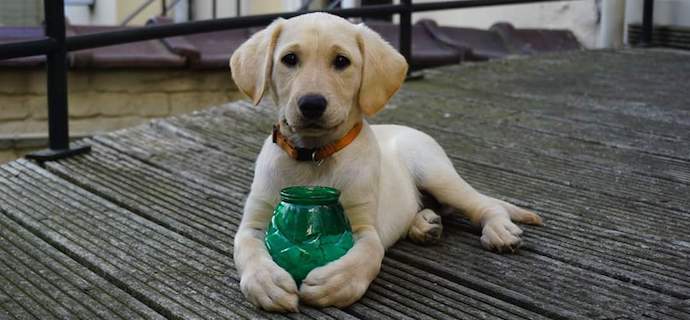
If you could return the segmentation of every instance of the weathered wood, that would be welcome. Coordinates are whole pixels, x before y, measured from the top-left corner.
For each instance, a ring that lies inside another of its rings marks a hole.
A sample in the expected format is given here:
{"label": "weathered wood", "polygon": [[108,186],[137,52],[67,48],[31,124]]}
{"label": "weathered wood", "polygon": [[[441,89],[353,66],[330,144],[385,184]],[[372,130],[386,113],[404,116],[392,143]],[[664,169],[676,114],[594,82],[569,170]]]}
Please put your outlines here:
{"label": "weathered wood", "polygon": [[[191,161],[182,166],[177,160],[167,161],[176,155],[176,149],[169,144],[180,139],[174,135],[157,135],[149,137],[126,134],[127,138],[117,139],[111,136],[104,136],[90,142],[93,149],[92,153],[83,157],[47,164],[50,169],[88,190],[92,190],[101,196],[121,204],[140,214],[184,235],[198,241],[215,250],[231,254],[231,240],[234,236],[241,212],[241,203],[209,188],[212,173],[195,167]],[[371,295],[366,295],[362,302],[348,309],[352,314],[369,318],[375,315],[378,319],[383,314],[395,319],[409,316],[413,318],[440,315],[432,309],[415,301],[422,298],[417,292],[422,289],[414,285],[405,296],[385,286],[374,283]],[[514,312],[513,318],[523,317],[537,319],[537,315],[479,293],[475,291],[473,295],[459,294],[461,298],[445,298],[451,306],[461,300],[466,306],[462,309],[455,309],[454,314],[471,318],[483,315],[501,314],[507,312]],[[243,182],[245,186],[249,186],[251,177],[240,178],[235,175],[238,163],[225,161],[220,157],[206,160],[206,165],[214,167],[226,174],[233,173],[235,179]],[[123,149],[128,139],[135,139],[140,143],[155,142],[148,149],[146,156],[137,150]],[[419,269],[407,274],[405,278],[414,283],[419,283],[432,276]],[[205,211],[214,216],[205,225],[195,224],[196,218],[206,214],[195,210],[203,205]],[[195,179],[189,180],[174,176],[172,172],[182,172],[189,170],[199,173]],[[415,309],[426,310],[418,315],[400,312],[401,306],[416,306]],[[126,184],[137,178],[157,187],[140,188],[136,183]],[[479,305],[484,301],[492,301],[493,307],[479,309],[467,301],[474,301]],[[153,208],[139,199],[147,192],[148,204],[157,204]],[[196,150],[205,155],[213,154],[213,150]],[[205,194],[191,199],[187,194]],[[188,216],[187,221],[172,215]],[[131,153],[135,157],[128,158],[126,153]],[[112,149],[110,143],[121,149]],[[138,156],[148,162],[134,159]],[[226,226],[219,229],[213,224]],[[166,131],[170,134],[178,131]]]}
{"label": "weathered wood", "polygon": [[[490,148],[505,148],[514,152],[518,148],[530,152],[537,152],[526,158],[536,161],[541,160],[534,155],[562,158],[569,161],[580,160],[586,164],[599,164],[610,169],[609,176],[616,173],[612,168],[622,172],[616,176],[622,176],[630,170],[638,170],[636,174],[643,175],[638,180],[651,175],[670,180],[677,180],[686,182],[679,184],[669,184],[669,187],[681,186],[687,189],[687,161],[674,160],[626,149],[615,149],[603,145],[584,142],[575,137],[561,137],[527,128],[522,124],[523,120],[549,122],[551,120],[537,119],[531,110],[540,106],[545,109],[544,102],[536,103],[530,100],[503,97],[499,95],[480,100],[468,101],[463,96],[470,93],[461,90],[438,89],[447,93],[441,101],[435,100],[427,102],[430,97],[437,96],[436,92],[423,91],[415,94],[416,100],[401,98],[395,109],[381,114],[377,121],[409,123],[456,135],[459,142],[469,138],[474,144],[481,143]],[[424,107],[426,112],[422,114],[414,110]],[[414,90],[417,83],[412,83],[408,86]],[[546,103],[553,109],[558,109],[551,103]],[[681,133],[683,128],[673,128]],[[681,145],[675,147],[682,151]],[[524,137],[519,140],[514,137]]]}
{"label": "weathered wood", "polygon": [[[551,114],[545,119],[523,118],[521,125],[526,128],[592,143],[678,158],[687,160],[690,155],[687,150],[687,122],[678,123],[689,116],[687,109],[670,110],[669,104],[685,100],[682,84],[674,77],[682,73],[678,71],[652,76],[659,83],[650,85],[646,93],[666,91],[660,88],[677,86],[676,90],[657,97],[648,106],[632,95],[612,101],[601,98],[622,91],[621,87],[639,84],[628,79],[629,75],[622,75],[618,78],[607,79],[602,86],[590,85],[588,81],[596,81],[597,73],[586,78],[580,72],[578,65],[590,65],[581,60],[588,58],[588,54],[574,55],[557,55],[552,60],[558,66],[546,71],[536,66],[539,62],[533,59],[518,60],[508,65],[500,63],[489,68],[448,68],[435,74],[433,91],[425,87],[419,93],[433,94],[446,103],[466,103],[480,99],[484,102],[497,102],[509,98],[509,103],[495,104],[500,108],[523,112],[525,114],[544,118],[544,110]],[[610,123],[598,117],[600,108],[622,106],[627,110],[641,107],[645,106],[645,115],[657,114],[653,108],[663,109],[669,121],[674,122],[632,121],[624,116],[608,116]],[[399,96],[396,101],[403,106],[424,101],[418,99],[406,100]],[[568,82],[574,77],[579,77],[580,81],[588,84],[586,88],[579,88],[582,84]],[[580,109],[580,119],[570,116],[570,109]],[[548,78],[539,77],[529,72],[535,68]],[[472,77],[478,70],[482,71],[483,80]],[[606,90],[610,91],[592,95],[588,91]],[[640,123],[653,127],[638,129]],[[570,92],[577,87],[584,92]],[[664,128],[662,135],[653,133]],[[632,73],[636,71],[633,66],[627,68]],[[429,86],[428,82],[419,86]],[[662,108],[658,103],[664,103]],[[560,105],[554,109],[554,104]],[[451,94],[444,95],[444,91]]]}
{"label": "weathered wood", "polygon": [[[143,135],[131,134],[131,129],[121,135],[108,135],[97,138],[97,140],[115,148],[119,151],[126,153],[152,164],[162,169],[166,169],[172,172],[189,172],[195,181],[209,181],[217,172],[222,179],[231,174],[236,181],[238,167],[245,168],[236,161],[227,161],[235,156],[225,157],[217,154],[205,159],[205,166],[211,166],[217,169],[210,173],[206,167],[201,168],[192,161],[180,161],[177,150],[184,149],[185,141],[178,136],[182,129],[178,128],[171,129],[171,125],[164,125],[159,122],[150,126],[137,131],[147,131],[149,135]],[[502,312],[513,312],[512,318],[530,314],[517,308],[506,308],[506,304],[478,293],[474,293],[475,297],[469,296],[473,291],[463,291],[461,287],[456,286],[448,285],[463,293],[453,295],[451,290],[450,299],[437,297],[451,306],[455,306],[461,303],[466,306],[460,309],[456,308],[447,311],[455,316],[468,315],[483,317],[493,314],[502,314]],[[407,303],[421,299],[424,297],[414,293],[424,290],[417,285],[424,282],[423,278],[434,277],[430,274],[423,275],[423,271],[414,269],[408,274],[397,275],[416,285],[412,285],[403,291],[407,292],[409,297],[398,300]],[[398,264],[395,268],[387,267],[395,261],[388,261],[384,264],[383,275],[403,267]],[[143,154],[139,147],[130,147],[134,141],[147,146],[146,150]],[[245,175],[244,179],[238,179],[247,187],[251,182],[250,177]],[[482,299],[492,301],[483,309],[477,310],[477,305],[484,305]],[[378,281],[372,286],[372,290],[378,290]],[[204,155],[209,155],[210,151],[206,150],[198,153]],[[442,279],[435,276],[436,285]],[[537,316],[533,314],[527,317],[534,318]],[[500,311],[502,307],[509,311]],[[422,275],[422,279],[414,275]]]}
{"label": "weathered wood", "polygon": [[19,161],[3,167],[3,202],[11,204],[4,208],[7,215],[22,223],[49,243],[144,302],[150,307],[167,317],[177,318],[218,317],[238,318],[245,317],[267,317],[265,313],[258,311],[245,300],[240,298],[236,276],[229,258],[172,232],[73,186],[35,166],[24,161]]}
{"label": "weathered wood", "polygon": [[685,88],[690,72],[690,55],[658,50],[625,50],[621,51],[584,51],[429,70],[422,81],[408,82],[386,110],[371,121],[377,123],[398,123],[421,129],[438,140],[462,175],[479,190],[540,212],[547,222],[545,227],[526,227],[525,245],[517,255],[497,255],[480,248],[479,229],[458,216],[444,217],[444,235],[440,244],[423,248],[403,240],[387,252],[382,271],[362,300],[345,310],[302,308],[302,314],[274,315],[257,310],[242,297],[231,258],[232,242],[252,177],[254,159],[276,119],[274,107],[267,103],[256,107],[240,102],[105,135],[84,142],[94,146],[91,154],[45,164],[47,171],[24,160],[0,167],[0,318],[129,318],[146,317],[189,318],[243,318],[247,317],[419,319],[428,318],[493,319],[585,319],[624,318],[690,319],[690,157],[690,112]]}
{"label": "weathered wood", "polygon": [[[687,229],[683,224],[685,219],[678,220],[672,211],[668,214],[656,215],[647,220],[647,212],[659,209],[646,204],[637,204],[631,200],[632,206],[625,204],[623,210],[613,209],[620,200],[613,199],[598,200],[601,196],[574,186],[561,187],[549,181],[545,182],[536,181],[529,184],[543,188],[543,191],[524,190],[527,185],[524,180],[532,180],[538,173],[531,173],[526,179],[509,171],[505,172],[496,168],[476,165],[472,162],[466,165],[460,164],[461,171],[472,181],[476,173],[484,172],[491,173],[490,177],[476,178],[481,183],[488,181],[498,181],[497,185],[481,186],[493,193],[530,202],[527,205],[545,210],[553,206],[543,206],[539,202],[547,201],[551,202],[565,200],[566,206],[557,203],[550,212],[568,212],[567,216],[553,215],[558,221],[556,233],[566,230],[572,231],[549,238],[538,238],[539,242],[543,241],[558,247],[564,236],[575,237],[570,243],[583,243],[583,250],[592,258],[585,261],[600,261],[598,270],[605,274],[614,275],[625,282],[633,279],[639,283],[664,292],[670,292],[681,297],[686,296],[688,255],[676,252],[686,249],[673,244],[673,237],[684,236]],[[659,278],[649,283],[643,276],[640,281],[639,270],[648,259],[660,261],[664,264],[651,261],[652,270],[660,269],[647,275]],[[604,258],[612,254],[620,256],[619,263],[612,269]],[[495,153],[488,149],[489,156],[480,156],[479,161],[500,156],[500,150]],[[653,231],[663,229],[668,233],[669,229],[678,231],[669,235],[671,239]],[[597,235],[587,236],[593,225],[597,225],[599,231]],[[228,127],[237,120],[232,118],[218,125],[222,127]],[[595,215],[582,215],[579,208],[589,208]],[[646,237],[640,238],[635,230],[649,230]],[[582,198],[582,205],[572,206],[566,203]],[[451,153],[461,149],[456,144],[447,148]],[[220,138],[217,148],[223,148],[225,139]],[[575,258],[582,258],[579,252],[568,261],[576,262]],[[446,136],[436,135],[442,143],[453,139],[443,140]],[[512,190],[521,190],[520,195],[511,195]],[[663,269],[667,269],[671,276],[663,276]],[[668,284],[676,283],[675,289],[669,290]],[[674,274],[680,274],[683,280],[679,282]],[[667,268],[663,264],[677,265],[675,268]],[[212,117],[218,121],[220,117],[216,114]],[[520,166],[514,166],[518,172],[522,170]],[[513,177],[506,182],[505,175]],[[636,214],[641,218],[636,220],[632,219]],[[558,195],[558,199],[551,199],[554,195]],[[263,134],[258,134],[258,142]],[[612,246],[618,250],[611,252]],[[476,149],[477,154],[483,150]],[[618,223],[612,224],[612,219]],[[497,161],[504,162],[503,158]],[[658,251],[667,247],[667,250]],[[559,191],[554,193],[554,188]],[[464,158],[466,153],[462,152]]]}
{"label": "weathered wood", "polygon": [[[641,200],[655,200],[658,205],[684,209],[687,205],[687,199],[681,198],[675,191],[686,191],[690,188],[687,179],[690,175],[687,171],[688,162],[670,159],[623,149],[613,149],[608,147],[555,136],[516,126],[522,124],[522,119],[531,117],[523,113],[505,112],[498,118],[472,118],[464,120],[462,113],[444,116],[444,110],[433,107],[428,107],[432,121],[427,121],[408,108],[401,108],[382,114],[380,121],[390,121],[413,125],[433,135],[438,131],[438,136],[447,138],[446,142],[456,144],[446,148],[467,154],[477,153],[482,154],[486,153],[485,158],[490,159],[494,158],[494,162],[518,161],[514,164],[517,170],[540,169],[553,170],[540,176],[546,178],[563,171],[561,175],[551,179],[568,183],[579,183],[582,188],[596,188],[614,195],[626,191],[629,195],[642,193],[647,198],[650,190],[654,198]],[[574,174],[583,175],[583,181],[573,181]],[[590,178],[599,185],[586,185]],[[642,185],[652,186],[651,190],[641,189]],[[502,153],[504,157],[495,157],[495,153]],[[570,169],[568,164],[578,166]],[[477,103],[482,108],[487,104]],[[518,136],[524,139],[514,139]]]}
{"label": "weathered wood", "polygon": [[[51,170],[81,186],[153,221],[204,244],[225,251],[232,247],[227,235],[231,230],[235,231],[239,220],[236,216],[227,213],[241,204],[241,199],[188,183],[184,184],[171,173],[131,161],[131,157],[120,154],[94,143],[90,154],[83,157],[48,164]],[[226,200],[234,200],[234,206],[229,206]]]}
{"label": "weathered wood", "polygon": [[[622,281],[645,285],[662,292],[668,292],[681,296],[686,294],[687,268],[683,268],[685,256],[662,256],[657,260],[671,262],[671,267],[643,259],[648,249],[636,256],[629,257],[631,249],[640,249],[624,242],[616,246],[617,250],[613,252],[617,259],[610,259],[611,253],[599,252],[600,248],[611,249],[600,243],[602,235],[587,237],[587,230],[582,222],[583,228],[570,228],[570,232],[560,235],[556,234],[564,227],[559,228],[554,232],[538,237],[534,241],[544,242],[546,248],[534,251],[545,256],[543,261],[550,261],[549,258],[560,260],[586,270],[590,270],[610,276]],[[167,140],[172,141],[181,136],[192,137],[196,136],[203,137],[205,145],[229,154],[237,152],[234,141],[225,135],[224,130],[216,130],[214,134],[208,134],[216,128],[235,127],[253,119],[259,119],[266,116],[263,112],[237,111],[236,106],[229,109],[211,111],[208,120],[200,121],[201,115],[172,120],[170,125],[158,123],[156,134],[148,139],[140,140],[143,136],[136,136],[137,140],[147,145],[149,141],[157,141],[156,146],[148,150],[159,162],[153,164],[159,167],[166,167],[174,171],[194,170],[194,175],[203,180],[205,175],[204,170],[195,170],[193,162],[186,163],[176,162],[180,167],[173,166],[167,159],[174,157],[175,149],[170,145],[166,148],[159,148]],[[529,307],[548,307],[541,311],[547,314],[575,316],[578,314],[570,312],[564,307],[558,308],[557,304],[548,306],[536,303],[542,296],[534,296],[526,298],[522,297],[528,301],[522,302]],[[620,284],[614,281],[608,287],[600,288],[591,288],[599,293],[595,296],[609,294],[613,295],[620,294],[617,290],[618,286],[623,286],[630,290],[636,290],[635,286]],[[98,139],[114,145],[119,145],[118,151],[130,153],[136,156],[136,152],[125,150],[122,145],[127,145],[127,137],[103,137]],[[582,280],[582,271],[571,271],[573,275],[564,275],[553,270],[549,270],[549,276],[543,275],[548,279],[553,272],[560,277],[557,281],[565,280],[575,283]],[[266,135],[257,128],[253,128],[253,132],[244,132],[243,136],[248,139],[248,134],[253,135],[256,151]],[[620,312],[632,301],[621,297],[621,303],[619,308],[611,308],[611,313]],[[638,264],[646,262],[652,272],[640,274]],[[219,168],[223,166],[221,157],[215,157],[207,162]],[[601,307],[594,301],[588,301],[586,305],[595,310]],[[501,175],[505,173],[489,167],[488,171]],[[565,251],[559,247],[560,243],[570,244]],[[602,233],[610,238],[611,230],[603,229]],[[564,300],[559,294],[551,298],[555,301]],[[204,123],[203,128],[196,125],[184,127],[187,123],[193,124]],[[486,251],[476,248],[476,254],[485,255]],[[572,223],[566,219],[561,225],[568,226]],[[670,270],[667,276],[663,276],[663,269]],[[576,238],[567,242],[565,235]],[[673,273],[679,273],[683,280],[679,280]],[[660,296],[649,293],[654,300]],[[244,183],[249,184],[249,177],[245,177]],[[433,254],[443,256],[442,250]],[[676,300],[671,299],[666,301],[667,305]],[[471,253],[463,252],[468,258]],[[596,263],[604,259],[608,262]],[[512,180],[518,181],[521,177],[517,177]],[[512,183],[506,186],[513,189]],[[539,294],[549,296],[543,291]],[[481,181],[491,180],[484,177]],[[474,173],[481,170],[469,170]],[[172,128],[176,124],[182,126]],[[612,262],[616,263],[612,266],[608,265]],[[221,161],[214,164],[216,159]],[[609,207],[610,203],[602,206]],[[479,283],[480,288],[485,284]],[[218,116],[225,113],[225,117]],[[512,268],[509,264],[505,268]],[[583,298],[577,296],[578,301]],[[585,242],[582,246],[579,241]],[[676,283],[675,287],[669,284]],[[477,244],[477,239],[472,240]],[[590,263],[595,263],[593,268]],[[233,134],[229,130],[227,134]],[[658,268],[656,273],[654,268]],[[586,310],[585,306],[581,307]]]}
{"label": "weathered wood", "polygon": [[[532,136],[520,126],[508,126],[513,132],[499,136],[499,140],[492,139],[491,132],[500,132],[507,120],[518,118],[513,110],[495,108],[486,115],[486,108],[475,112],[483,122],[473,126],[454,120],[456,125],[473,133],[474,145],[451,139],[455,131],[445,132],[438,130],[430,132],[445,145],[460,167],[472,165],[467,177],[480,172],[480,186],[487,186],[490,193],[529,201],[520,203],[546,211],[547,218],[553,215],[554,230],[542,231],[538,228],[536,240],[545,242],[545,250],[537,251],[544,255],[627,282],[679,297],[687,297],[687,247],[677,245],[685,234],[686,226],[687,184],[661,179],[651,179],[642,172],[645,168],[634,162],[621,162],[630,171],[616,172],[608,166],[615,161],[606,154],[618,152],[621,156],[639,158],[638,152],[649,162],[658,162],[662,159],[633,148],[620,151],[604,145],[589,153],[590,161],[569,161],[567,152],[558,157],[551,157],[538,149],[539,143],[549,140],[554,135],[541,135],[539,141],[522,151],[522,145],[500,148],[511,140],[518,142],[531,139],[514,139],[515,135]],[[232,154],[246,150],[237,147],[232,137],[238,129],[247,140],[246,134],[254,134],[257,149],[272,121],[267,112],[236,111],[215,111],[211,119],[200,120],[201,115],[171,121],[179,134],[210,147]],[[388,117],[401,111],[402,106],[384,113],[379,121],[393,119],[413,125],[429,121],[442,128],[444,124],[441,118],[429,117],[429,113],[420,113],[413,109],[399,117]],[[549,161],[545,170],[529,171],[530,161],[538,161],[546,156]],[[524,177],[535,182],[529,185],[545,184],[544,191],[522,190]],[[422,97],[405,100],[410,107],[426,96],[416,91],[412,82],[406,88]],[[688,170],[687,163],[681,162],[675,165],[680,182]],[[428,111],[455,110],[434,101]],[[591,147],[590,143],[574,140],[579,151]],[[538,203],[552,195],[560,195],[544,207]],[[551,119],[533,112],[530,119],[545,121]],[[482,131],[489,132],[489,141],[475,138],[481,136]],[[437,89],[436,79],[428,79],[427,86]],[[582,179],[583,183],[565,180],[566,175]],[[235,112],[230,119],[219,117],[224,112]],[[615,186],[607,185],[607,180],[624,180]],[[571,206],[572,199],[581,199],[582,205]],[[560,141],[551,142],[552,149],[558,151]],[[641,123],[644,119],[629,117],[630,122]],[[259,123],[260,127],[243,125],[248,121]],[[482,147],[489,149],[476,158],[473,152],[482,153]],[[593,223],[599,230],[591,236]],[[512,190],[521,190],[516,194],[503,194]],[[415,121],[414,114],[426,121]],[[512,173],[510,181],[502,177]],[[521,112],[529,109],[525,102]],[[558,247],[563,242],[568,250]],[[495,184],[485,184],[491,181],[500,181]],[[661,213],[650,216],[651,211]],[[452,101],[453,95],[444,98]],[[625,136],[623,130],[617,134]],[[481,102],[482,106],[492,104]],[[581,209],[587,210],[584,216]],[[470,146],[470,152],[464,152]]]}
{"label": "weathered wood", "polygon": [[[451,87],[463,89],[474,89],[492,95],[505,95],[516,98],[529,97],[534,100],[549,100],[558,104],[571,101],[579,101],[581,105],[589,108],[597,106],[608,110],[636,116],[641,118],[662,120],[672,123],[690,124],[684,90],[690,69],[687,62],[690,58],[686,52],[674,50],[598,50],[540,55],[538,58],[529,58],[504,60],[489,64],[467,64],[435,69],[429,72],[439,75],[434,77],[434,85],[446,84]],[[680,118],[676,115],[687,115]]]}
{"label": "weathered wood", "polygon": [[[138,318],[163,319],[160,315],[123,291],[71,259],[9,219],[0,219],[0,226],[4,232],[0,236],[0,273],[7,278],[3,285],[3,291],[21,291],[20,295],[30,296],[34,303],[18,305],[23,299],[12,301],[16,304],[6,310],[19,318],[28,318],[28,311],[34,315],[49,318],[68,318],[76,316],[86,318],[134,319]],[[18,297],[10,294],[2,296],[3,304]],[[43,310],[51,312],[43,314]]]}

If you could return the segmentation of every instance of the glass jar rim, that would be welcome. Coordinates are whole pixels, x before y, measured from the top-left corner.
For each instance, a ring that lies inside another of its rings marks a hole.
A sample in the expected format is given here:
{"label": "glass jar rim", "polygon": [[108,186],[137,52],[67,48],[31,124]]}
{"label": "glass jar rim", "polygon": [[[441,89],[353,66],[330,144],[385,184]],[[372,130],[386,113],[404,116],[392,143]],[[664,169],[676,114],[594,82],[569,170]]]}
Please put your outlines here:
{"label": "glass jar rim", "polygon": [[282,189],[280,193],[281,201],[299,204],[323,204],[337,202],[340,195],[340,191],[334,188],[322,186],[290,186]]}

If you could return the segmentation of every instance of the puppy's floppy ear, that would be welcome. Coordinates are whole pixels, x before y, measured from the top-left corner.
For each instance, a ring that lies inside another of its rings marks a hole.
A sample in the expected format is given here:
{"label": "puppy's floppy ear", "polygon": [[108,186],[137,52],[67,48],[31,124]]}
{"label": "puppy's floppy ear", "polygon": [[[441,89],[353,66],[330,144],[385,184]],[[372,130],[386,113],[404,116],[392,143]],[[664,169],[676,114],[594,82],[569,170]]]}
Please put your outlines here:
{"label": "puppy's floppy ear", "polygon": [[255,105],[259,103],[267,88],[271,75],[273,55],[277,40],[281,32],[284,19],[280,18],[271,23],[267,28],[256,33],[240,46],[233,54],[230,60],[230,66],[233,80],[241,91],[246,95],[251,98]]}
{"label": "puppy's floppy ear", "polygon": [[359,24],[358,42],[363,59],[362,76],[361,86],[359,92],[359,105],[364,114],[368,116],[372,116],[383,108],[393,94],[399,89],[403,82],[407,73],[408,65],[404,57],[393,47],[383,39],[380,35],[363,24]]}

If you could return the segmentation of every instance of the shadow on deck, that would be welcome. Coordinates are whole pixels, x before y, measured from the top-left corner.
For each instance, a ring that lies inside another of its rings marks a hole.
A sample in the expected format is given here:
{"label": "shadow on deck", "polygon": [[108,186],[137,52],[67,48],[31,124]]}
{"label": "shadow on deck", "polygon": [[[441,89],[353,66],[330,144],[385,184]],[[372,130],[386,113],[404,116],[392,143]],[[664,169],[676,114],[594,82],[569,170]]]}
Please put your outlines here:
{"label": "shadow on deck", "polygon": [[272,124],[271,107],[255,107],[239,102],[201,112],[160,121],[83,141],[93,146],[93,153],[40,166],[22,159],[0,167],[0,318],[238,318],[257,317],[339,319],[349,318],[586,319],[690,319],[690,169],[690,55],[681,52],[656,50],[574,52],[429,70],[425,79],[408,83],[375,122],[404,124],[423,130],[438,139],[462,175],[479,190],[535,210],[545,218],[545,227],[525,227],[525,247],[516,255],[498,255],[481,249],[478,229],[459,217],[444,218],[445,232],[441,244],[423,248],[402,240],[387,252],[382,272],[361,301],[345,310],[301,308],[302,314],[272,315],[256,310],[241,295],[232,260],[232,239],[240,219],[242,202],[252,179],[252,163]]}

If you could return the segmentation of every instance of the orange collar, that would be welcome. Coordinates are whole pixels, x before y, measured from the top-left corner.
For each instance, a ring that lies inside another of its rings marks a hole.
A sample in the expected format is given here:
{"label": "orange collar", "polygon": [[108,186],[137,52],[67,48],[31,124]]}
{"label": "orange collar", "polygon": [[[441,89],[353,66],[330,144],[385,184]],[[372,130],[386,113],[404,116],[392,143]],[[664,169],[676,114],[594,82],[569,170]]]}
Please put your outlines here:
{"label": "orange collar", "polygon": [[317,148],[305,148],[295,147],[285,136],[280,133],[278,124],[273,126],[272,141],[280,147],[292,158],[299,161],[313,161],[319,163],[321,161],[346,147],[353,142],[360,132],[363,126],[363,122],[358,122],[348,133],[339,140],[333,143]]}

